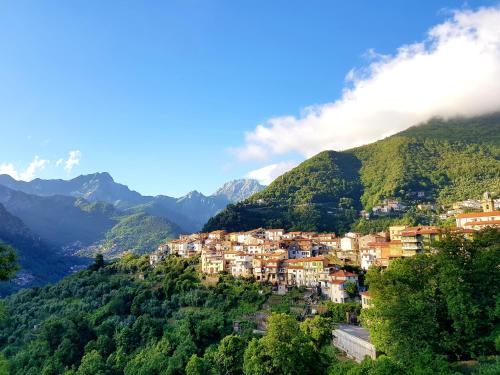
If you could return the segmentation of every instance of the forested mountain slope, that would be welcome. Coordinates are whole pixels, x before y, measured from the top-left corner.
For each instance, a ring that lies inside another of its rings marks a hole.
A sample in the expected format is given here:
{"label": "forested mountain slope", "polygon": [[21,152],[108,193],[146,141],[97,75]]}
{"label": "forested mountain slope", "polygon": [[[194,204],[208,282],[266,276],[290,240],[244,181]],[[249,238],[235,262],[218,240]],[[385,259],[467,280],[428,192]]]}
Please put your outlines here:
{"label": "forested mountain slope", "polygon": [[467,119],[433,120],[374,143],[342,152],[326,151],[315,156],[278,178],[263,191],[236,205],[230,205],[220,214],[209,220],[204,229],[208,231],[213,229],[244,230],[254,227],[279,227],[298,230],[324,230],[345,231],[357,216],[355,210],[368,209],[388,198],[397,198],[410,205],[420,202],[431,202],[446,203],[469,198],[477,198],[485,191],[498,191],[500,187],[500,114]]}
{"label": "forested mountain slope", "polygon": [[362,191],[358,173],[360,166],[359,161],[351,155],[332,151],[325,151],[306,161],[289,172],[279,177],[267,188],[239,204],[229,206],[220,214],[209,220],[204,229],[224,228],[228,230],[246,230],[257,227],[284,227],[288,229],[319,230],[329,230],[329,225],[328,221],[335,222],[340,226],[349,224],[356,216],[356,210],[360,208],[359,202]]}
{"label": "forested mountain slope", "polygon": [[31,232],[21,220],[8,212],[1,203],[0,205],[0,241],[13,247],[16,251],[20,268],[14,281],[0,283],[0,294],[4,295],[8,292],[14,291],[23,287],[29,287],[42,285],[48,282],[54,282],[71,272],[73,267],[89,263],[82,258],[64,256],[58,252],[56,248],[50,246],[46,243],[38,236]]}

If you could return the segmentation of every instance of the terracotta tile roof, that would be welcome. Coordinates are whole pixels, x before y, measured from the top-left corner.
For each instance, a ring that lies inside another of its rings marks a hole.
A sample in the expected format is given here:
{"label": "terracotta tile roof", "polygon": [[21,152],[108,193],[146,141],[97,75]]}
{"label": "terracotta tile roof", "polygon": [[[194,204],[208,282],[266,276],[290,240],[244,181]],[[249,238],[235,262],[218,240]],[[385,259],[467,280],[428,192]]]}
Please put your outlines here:
{"label": "terracotta tile roof", "polygon": [[440,229],[436,227],[430,226],[420,226],[418,227],[412,227],[406,228],[406,230],[401,232],[401,236],[414,236],[420,234],[438,234],[440,231]]}
{"label": "terracotta tile roof", "polygon": [[332,274],[332,276],[337,277],[356,277],[357,275],[351,272],[350,272],[343,270],[339,270]]}
{"label": "terracotta tile roof", "polygon": [[370,298],[371,297],[368,291],[364,291],[366,292],[360,292],[360,295],[363,296]]}
{"label": "terracotta tile roof", "polygon": [[[451,232],[455,234],[466,233],[474,233],[478,232],[474,229],[460,228],[455,228],[457,229],[453,229]],[[468,225],[467,223],[466,225]]]}
{"label": "terracotta tile roof", "polygon": [[481,217],[496,216],[500,216],[500,210],[494,210],[496,211],[486,212],[477,212],[465,213],[457,215],[457,218],[461,219],[462,218],[472,218]]}
{"label": "terracotta tile roof", "polygon": [[468,222],[463,225],[467,226],[484,225],[500,225],[500,220],[487,220],[483,221],[478,221]]}

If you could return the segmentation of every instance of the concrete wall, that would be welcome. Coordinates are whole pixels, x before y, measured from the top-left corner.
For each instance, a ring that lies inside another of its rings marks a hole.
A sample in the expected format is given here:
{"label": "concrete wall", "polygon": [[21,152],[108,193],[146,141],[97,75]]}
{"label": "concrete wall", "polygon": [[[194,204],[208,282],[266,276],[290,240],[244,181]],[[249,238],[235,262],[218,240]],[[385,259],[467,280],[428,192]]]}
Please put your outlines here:
{"label": "concrete wall", "polygon": [[374,346],[370,342],[363,339],[355,336],[341,329],[337,329],[333,331],[333,345],[343,351],[349,357],[353,358],[355,361],[360,362],[367,356],[373,359],[376,359],[376,351]]}

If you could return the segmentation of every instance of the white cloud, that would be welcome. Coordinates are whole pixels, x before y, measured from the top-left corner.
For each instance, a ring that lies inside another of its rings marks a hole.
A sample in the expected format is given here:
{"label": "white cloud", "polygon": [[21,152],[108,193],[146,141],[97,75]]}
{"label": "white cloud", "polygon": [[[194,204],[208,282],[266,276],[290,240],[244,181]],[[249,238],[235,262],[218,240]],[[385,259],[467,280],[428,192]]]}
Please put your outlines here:
{"label": "white cloud", "polygon": [[78,150],[73,150],[69,152],[68,158],[67,160],[61,159],[57,160],[56,165],[57,166],[59,166],[64,165],[64,169],[69,172],[73,169],[73,167],[78,165],[80,164],[81,156],[81,152]]}
{"label": "white cloud", "polygon": [[18,172],[12,163],[5,163],[0,165],[0,174],[7,174],[14,178],[18,180],[29,181],[35,178],[38,170],[43,170],[48,163],[49,165],[49,160],[42,159],[41,160],[39,156],[35,156],[33,160],[24,171]]}
{"label": "white cloud", "polygon": [[0,164],[0,174],[5,174],[9,175],[15,179],[19,180],[20,179],[19,174],[12,163],[2,163],[4,164]]}
{"label": "white cloud", "polygon": [[41,159],[37,156],[35,156],[35,157],[24,172],[20,175],[21,180],[29,181],[35,178],[35,177],[37,170],[45,168],[45,166],[50,162],[47,160]]}
{"label": "white cloud", "polygon": [[299,117],[288,116],[270,119],[245,136],[245,144],[235,152],[240,160],[265,160],[272,155],[296,152],[308,157],[326,149],[342,150],[371,142],[383,138],[433,117],[471,116],[500,110],[500,7],[492,7],[471,11],[467,10],[457,11],[446,21],[432,28],[423,42],[400,47],[393,56],[376,54],[373,50],[367,53],[375,60],[364,69],[353,70],[347,74],[348,85],[339,101],[307,107]]}
{"label": "white cloud", "polygon": [[267,185],[271,183],[274,179],[293,168],[299,163],[291,161],[279,162],[281,163],[272,164],[256,170],[251,171],[247,173],[246,177],[251,178],[258,180],[262,184]]}

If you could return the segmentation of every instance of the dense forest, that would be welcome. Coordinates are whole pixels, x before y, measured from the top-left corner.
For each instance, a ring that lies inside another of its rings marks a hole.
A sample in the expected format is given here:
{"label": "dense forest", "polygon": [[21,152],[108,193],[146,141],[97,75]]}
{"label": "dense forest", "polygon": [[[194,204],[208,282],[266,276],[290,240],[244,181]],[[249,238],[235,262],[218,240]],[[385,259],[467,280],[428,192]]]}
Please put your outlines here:
{"label": "dense forest", "polygon": [[[300,290],[293,290],[269,310],[270,287],[248,280],[235,279],[223,274],[217,281],[200,277],[198,258],[185,259],[171,256],[154,268],[150,267],[146,256],[129,255],[107,265],[101,256],[86,270],[65,278],[57,284],[22,291],[3,300],[0,331],[0,373],[21,374],[76,374],[80,375],[157,374],[298,374],[358,375],[365,374],[453,374],[457,373],[496,374],[500,368],[494,357],[500,348],[500,270],[497,265],[500,254],[500,230],[483,232],[473,242],[453,237],[443,241],[437,253],[394,262],[385,273],[373,268],[366,276],[375,305],[361,314],[363,322],[369,327],[373,340],[384,356],[357,364],[344,357],[330,345],[331,329],[344,320],[346,309],[359,309],[355,305],[326,303],[322,314],[304,319],[291,306],[301,295]],[[260,318],[265,322],[265,333],[254,333]]]}
{"label": "dense forest", "polygon": [[388,198],[395,198],[410,206],[423,202],[428,202],[441,204],[471,198],[479,198],[484,191],[497,191],[500,185],[500,113],[469,119],[433,120],[377,142],[342,152],[325,151],[307,160],[287,173],[279,177],[263,191],[236,205],[230,205],[206,224],[204,230],[225,229],[234,231],[245,230],[257,227],[279,227],[289,230],[331,230],[342,233],[351,228],[357,217],[358,209],[368,210]]}
{"label": "dense forest", "polygon": [[241,203],[227,206],[222,213],[209,220],[204,229],[209,230],[220,228],[237,231],[261,227],[278,227],[293,230],[316,230],[323,231],[331,229],[332,222],[338,227],[346,230],[357,216],[357,211],[361,208],[359,202],[362,191],[358,173],[360,162],[353,156],[337,152],[325,151],[306,161],[291,171],[279,177],[267,188]]}

